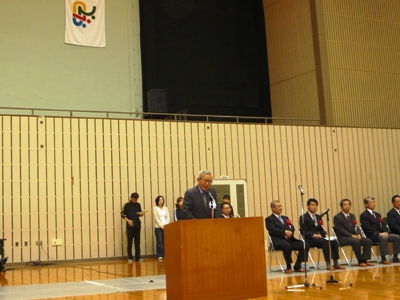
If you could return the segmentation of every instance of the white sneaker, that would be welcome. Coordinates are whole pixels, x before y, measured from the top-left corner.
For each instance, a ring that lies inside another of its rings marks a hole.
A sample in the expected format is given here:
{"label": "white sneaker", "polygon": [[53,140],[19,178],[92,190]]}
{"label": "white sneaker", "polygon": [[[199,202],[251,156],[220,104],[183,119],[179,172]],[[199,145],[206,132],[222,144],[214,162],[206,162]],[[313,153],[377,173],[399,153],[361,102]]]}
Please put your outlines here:
{"label": "white sneaker", "polygon": [[163,257],[158,257],[158,260],[161,260],[159,261],[163,260]]}
{"label": "white sneaker", "polygon": [[128,259],[128,263],[132,263],[134,261],[132,259]]}

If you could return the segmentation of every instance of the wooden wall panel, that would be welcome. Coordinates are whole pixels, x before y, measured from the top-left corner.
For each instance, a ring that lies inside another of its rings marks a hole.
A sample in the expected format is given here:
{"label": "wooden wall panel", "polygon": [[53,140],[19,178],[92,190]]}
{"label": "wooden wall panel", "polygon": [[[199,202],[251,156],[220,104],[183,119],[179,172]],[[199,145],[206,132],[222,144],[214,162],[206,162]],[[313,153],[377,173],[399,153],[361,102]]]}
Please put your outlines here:
{"label": "wooden wall panel", "polygon": [[[83,250],[82,227],[81,221],[82,213],[81,201],[82,203],[81,194],[81,188],[82,180],[80,172],[80,161],[79,156],[80,152],[79,139],[79,134],[78,119],[72,119],[70,128],[71,148],[71,163],[72,177],[74,177],[74,184],[72,187],[72,221],[73,225],[72,229],[73,237],[73,258],[83,258],[88,256],[83,254]],[[84,242],[87,243],[87,238]]]}
{"label": "wooden wall panel", "polygon": [[[46,190],[46,197],[42,200],[43,206],[46,206],[47,210],[47,232],[49,241],[52,239],[57,237],[56,232],[56,228],[58,227],[56,211],[55,178],[55,158],[54,154],[55,150],[54,119],[46,119],[44,130],[45,130],[45,145],[44,143],[45,159],[46,163],[44,176],[45,176],[47,185]],[[48,252],[49,256],[53,257],[57,256],[57,246],[53,246],[49,243]]]}
{"label": "wooden wall panel", "polygon": [[[358,217],[363,210],[362,198],[370,194],[376,197],[378,210],[384,215],[391,207],[391,196],[399,192],[400,179],[397,168],[399,162],[400,130],[388,129],[298,126],[280,125],[219,124],[142,120],[118,120],[17,117],[0,116],[1,140],[1,197],[2,235],[7,239],[5,251],[13,262],[37,260],[40,256],[35,240],[43,240],[43,251],[39,250],[42,261],[126,256],[125,224],[120,217],[121,206],[128,201],[131,192],[138,191],[143,209],[152,209],[157,194],[164,194],[171,217],[176,198],[194,185],[199,170],[207,168],[213,172],[215,179],[224,174],[233,179],[245,179],[247,183],[248,215],[265,217],[272,213],[269,205],[272,200],[280,200],[283,204],[284,214],[288,215],[297,227],[302,201],[304,205],[309,197],[316,197],[320,203],[320,211],[330,207],[332,216],[338,212],[340,199],[347,197],[353,201],[353,212]],[[155,251],[154,220],[149,212],[143,217],[142,242],[142,255],[153,255]],[[63,238],[63,246],[51,246],[52,238]],[[297,187],[301,183],[306,193],[302,200]],[[28,246],[22,246],[25,240],[29,241]]]}
{"label": "wooden wall panel", "polygon": [[[14,245],[16,241],[19,241],[19,236],[15,233],[13,225],[14,219],[13,208],[12,185],[11,186],[12,179],[11,166],[12,162],[11,157],[11,117],[4,116],[2,119],[2,174],[2,205],[3,229],[3,233],[2,237],[8,240],[8,245]],[[19,262],[21,258],[18,252],[18,248],[14,248],[14,246],[8,246],[8,256],[12,259]],[[19,230],[17,226],[15,230]]]}
{"label": "wooden wall panel", "polygon": [[258,177],[254,184],[259,187],[258,189],[258,193],[254,195],[254,207],[258,207],[261,214],[266,214],[267,210],[268,203],[267,199],[268,188],[266,182],[266,174],[265,163],[266,157],[264,154],[266,149],[264,143],[265,138],[264,134],[265,134],[264,130],[265,126],[257,125],[254,129],[254,142],[253,142],[255,154],[255,162],[254,166],[257,170]]}
{"label": "wooden wall panel", "polygon": [[[316,79],[310,7],[309,1],[305,0],[292,1],[286,0],[278,0],[276,1],[264,0],[264,13],[268,51],[268,60],[271,102],[273,117],[292,118],[305,118],[319,120],[318,95]],[[275,120],[274,123],[281,124],[287,122],[283,120]]]}
{"label": "wooden wall panel", "polygon": [[400,62],[400,43],[398,37],[400,33],[400,21],[399,2],[395,0],[382,1],[376,0],[357,0],[351,1],[341,0],[337,1],[323,0],[324,17],[326,27],[327,49],[330,72],[333,108],[334,112],[334,124],[342,126],[385,127],[400,128],[400,121],[396,113],[400,107],[400,74],[399,70]]}
{"label": "wooden wall panel", "polygon": [[[54,175],[55,195],[53,200],[55,203],[55,211],[51,213],[53,214],[56,221],[55,235],[54,238],[61,238],[64,245],[56,247],[56,254],[52,257],[55,259],[66,259],[66,229],[65,206],[65,200],[71,198],[66,196],[66,184],[70,182],[70,177],[66,178],[64,175],[64,136],[65,134],[63,126],[63,119],[56,118],[53,125],[54,127],[52,132],[54,145]],[[34,246],[37,240],[32,239],[32,245]],[[68,227],[69,232],[70,227]]]}
{"label": "wooden wall panel", "polygon": [[20,157],[19,153],[20,143],[20,126],[19,119],[11,118],[11,135],[10,139],[11,145],[11,164],[10,168],[11,174],[12,201],[12,209],[13,223],[12,221],[13,228],[18,228],[18,230],[13,230],[14,234],[17,239],[19,243],[19,247],[16,247],[17,252],[23,257],[23,229],[22,206],[21,191],[20,178],[21,174],[20,169]]}
{"label": "wooden wall panel", "polygon": [[240,172],[239,153],[238,148],[239,150],[239,145],[240,143],[238,139],[238,128],[239,127],[234,124],[232,124],[230,128],[231,128],[229,139],[230,139],[232,144],[230,148],[232,152],[232,160],[228,161],[228,165],[230,162],[232,165],[232,169],[233,169],[231,177],[235,179],[241,179]]}
{"label": "wooden wall panel", "polygon": [[169,125],[170,125],[169,132],[164,135],[165,138],[170,140],[170,146],[169,150],[168,158],[170,161],[169,167],[171,172],[171,176],[168,179],[173,190],[172,195],[173,199],[168,203],[170,207],[172,203],[176,203],[176,199],[180,196],[184,197],[183,196],[183,192],[181,188],[180,163],[179,165],[180,159],[180,152],[182,149],[179,143],[178,126],[182,126],[184,124],[180,123],[170,122]]}
{"label": "wooden wall panel", "polygon": [[38,117],[36,126],[31,130],[35,130],[37,133],[36,137],[38,146],[37,151],[37,158],[38,156],[37,165],[31,166],[37,169],[38,201],[38,208],[37,212],[39,216],[39,229],[41,233],[41,239],[46,240],[43,246],[45,252],[49,253],[51,246],[51,237],[48,232],[49,224],[49,219],[47,204],[48,199],[47,196],[48,179],[47,174],[46,153],[46,134],[47,136],[46,128],[46,124],[47,120],[42,117]]}
{"label": "wooden wall panel", "polygon": [[[71,136],[72,126],[72,120],[68,119],[62,119],[62,128],[59,129],[63,132],[58,135],[58,139],[62,139],[62,150],[63,154],[62,161],[65,188],[63,192],[64,198],[64,204],[63,208],[64,212],[65,226],[63,239],[64,241],[65,256],[64,259],[71,259],[75,258],[75,254],[74,233],[74,221],[73,214],[74,216],[73,189],[78,182],[75,177],[73,172],[72,155],[72,140]],[[76,212],[75,215],[79,213]]]}
{"label": "wooden wall panel", "polygon": [[[29,159],[28,152],[29,154],[28,145],[29,141],[28,136],[29,136],[28,125],[28,118],[22,118],[19,120],[20,126],[19,132],[13,132],[13,134],[18,134],[19,138],[19,146],[18,144],[19,151],[18,158],[19,162],[18,164],[20,171],[19,177],[20,193],[19,197],[21,202],[21,216],[29,216],[26,218],[22,218],[22,237],[21,246],[23,250],[23,255],[22,253],[23,260],[31,260],[32,255],[31,246],[33,244],[31,240],[31,221],[29,205],[27,205],[29,197],[29,190],[21,183],[28,182],[29,178]],[[25,246],[25,242],[29,243]]]}
{"label": "wooden wall panel", "polygon": [[[154,167],[151,163],[151,152],[153,152],[154,148],[151,143],[152,137],[149,135],[152,133],[149,128],[152,128],[153,122],[143,122],[141,127],[142,129],[141,139],[142,137],[141,145],[143,154],[142,159],[143,159],[142,168],[143,175],[142,192],[138,192],[141,197],[140,201],[143,210],[149,210],[149,213],[142,218],[142,229],[141,248],[144,254],[152,251],[153,245],[152,239],[153,237],[153,232],[150,212],[152,207],[153,189],[152,175],[155,174]],[[156,184],[154,184],[154,188],[157,188]],[[154,182],[158,179],[154,178]],[[138,176],[138,171],[136,173]]]}

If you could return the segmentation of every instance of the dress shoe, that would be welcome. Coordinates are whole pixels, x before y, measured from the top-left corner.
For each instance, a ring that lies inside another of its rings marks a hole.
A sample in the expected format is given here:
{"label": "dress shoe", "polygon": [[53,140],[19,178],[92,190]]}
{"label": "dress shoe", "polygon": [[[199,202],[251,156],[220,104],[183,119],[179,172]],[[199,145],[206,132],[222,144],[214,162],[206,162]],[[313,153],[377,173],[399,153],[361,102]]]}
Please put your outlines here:
{"label": "dress shoe", "polygon": [[328,266],[326,269],[330,271],[334,271],[335,269],[336,268],[332,266]]}
{"label": "dress shoe", "polygon": [[347,269],[343,266],[339,265],[335,265],[334,268],[337,269]]}
{"label": "dress shoe", "polygon": [[4,266],[8,260],[8,257],[4,257],[6,258],[1,259],[1,265],[3,265]]}
{"label": "dress shoe", "polygon": [[400,263],[400,259],[398,258],[394,258],[393,261],[393,263]]}
{"label": "dress shoe", "polygon": [[386,265],[390,264],[390,261],[386,260],[381,262],[383,263],[381,264],[386,264]]}
{"label": "dress shoe", "polygon": [[287,274],[292,274],[292,270],[290,269],[286,269],[285,272]]}
{"label": "dress shoe", "polygon": [[369,266],[374,266],[374,264],[366,262],[366,265]]}
{"label": "dress shoe", "polygon": [[302,273],[306,271],[304,269],[300,267],[301,268],[295,269],[294,268],[294,272],[302,272]]}
{"label": "dress shoe", "polygon": [[368,265],[366,263],[362,262],[363,263],[359,263],[359,267],[365,267]]}

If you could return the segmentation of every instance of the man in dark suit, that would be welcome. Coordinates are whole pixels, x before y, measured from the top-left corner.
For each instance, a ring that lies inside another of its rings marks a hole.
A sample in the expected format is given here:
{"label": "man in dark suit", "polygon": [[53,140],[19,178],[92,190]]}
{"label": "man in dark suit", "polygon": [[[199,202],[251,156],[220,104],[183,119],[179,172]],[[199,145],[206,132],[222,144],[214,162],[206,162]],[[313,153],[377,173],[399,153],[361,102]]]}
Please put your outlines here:
{"label": "man in dark suit", "polygon": [[329,253],[329,241],[325,239],[327,234],[322,225],[322,219],[320,215],[316,214],[316,212],[318,209],[318,201],[314,198],[310,198],[307,202],[307,207],[308,211],[304,215],[304,223],[302,214],[299,218],[300,222],[300,232],[303,236],[308,244],[312,247],[322,248],[326,264],[328,270],[345,269],[345,267],[341,266],[338,261],[339,257],[338,248],[338,244],[336,240],[331,241],[331,253],[334,264],[332,266]]}
{"label": "man in dark suit", "polygon": [[388,223],[391,233],[400,235],[400,196],[395,194],[392,198],[392,203],[393,207],[387,214],[387,219]]}
{"label": "man in dark suit", "polygon": [[[343,246],[347,245],[351,245],[354,252],[358,261],[360,267],[373,266],[373,264],[367,262],[371,257],[371,250],[372,242],[370,239],[361,237],[359,230],[357,226],[357,222],[354,214],[350,213],[351,205],[351,201],[348,199],[342,199],[340,202],[340,206],[342,211],[334,216],[334,229],[340,245]],[[361,254],[361,247],[363,247],[363,251]]]}
{"label": "man in dark suit", "polygon": [[213,181],[212,174],[209,170],[203,170],[202,172],[201,170],[197,179],[198,185],[186,191],[184,195],[184,199],[182,209],[182,219],[200,219],[215,218],[220,215],[220,211],[219,206],[217,202],[217,195],[215,190],[210,187]]}
{"label": "man in dark suit", "polygon": [[380,254],[382,258],[382,264],[390,264],[390,261],[386,259],[386,255],[389,255],[388,241],[389,242],[393,243],[393,247],[394,255],[393,262],[399,262],[398,255],[400,251],[400,236],[393,234],[389,234],[387,227],[383,224],[383,220],[378,212],[374,212],[375,206],[375,200],[373,196],[369,196],[364,199],[364,204],[366,209],[360,216],[361,226],[367,238],[371,239],[375,243],[379,243]]}
{"label": "man in dark suit", "polygon": [[305,242],[305,252],[303,242],[293,237],[293,234],[295,230],[288,217],[281,215],[282,211],[282,204],[277,200],[275,200],[270,203],[272,214],[265,219],[267,229],[272,240],[273,246],[276,250],[282,250],[287,266],[285,273],[290,274],[292,273],[291,262],[292,264],[292,250],[296,250],[299,251],[296,262],[293,268],[295,272],[305,272],[305,270],[301,267],[301,263],[308,257],[309,246],[307,242]]}

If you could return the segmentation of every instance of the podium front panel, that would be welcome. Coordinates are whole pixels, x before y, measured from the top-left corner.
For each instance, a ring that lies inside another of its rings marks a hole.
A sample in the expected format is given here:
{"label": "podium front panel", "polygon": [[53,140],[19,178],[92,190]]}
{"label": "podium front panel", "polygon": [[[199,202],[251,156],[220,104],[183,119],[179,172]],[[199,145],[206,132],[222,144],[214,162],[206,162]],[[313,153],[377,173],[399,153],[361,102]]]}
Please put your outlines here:
{"label": "podium front panel", "polygon": [[264,223],[262,217],[254,217],[250,218],[215,219],[195,220],[184,220],[165,225],[165,261],[167,290],[167,299],[174,299],[234,299],[267,296],[264,236]]}

